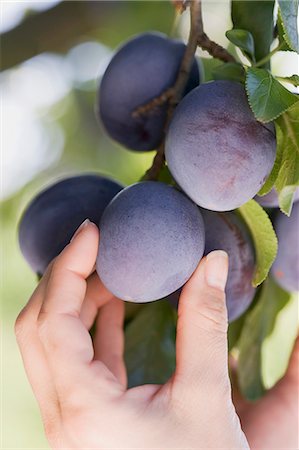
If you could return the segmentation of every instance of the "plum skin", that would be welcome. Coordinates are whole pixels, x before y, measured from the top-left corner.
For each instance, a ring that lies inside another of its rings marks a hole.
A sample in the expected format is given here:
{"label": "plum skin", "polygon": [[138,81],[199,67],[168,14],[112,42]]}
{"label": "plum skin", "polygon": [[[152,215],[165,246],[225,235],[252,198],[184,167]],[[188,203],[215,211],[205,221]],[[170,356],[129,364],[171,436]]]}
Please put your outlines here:
{"label": "plum skin", "polygon": [[63,249],[69,242],[79,225],[87,218],[98,225],[105,208],[111,200],[124,186],[108,178],[93,174],[87,174],[70,177],[57,182],[46,188],[33,199],[24,212],[19,225],[19,244],[23,255],[33,270],[40,275],[44,273],[48,265]]}
{"label": "plum skin", "polygon": [[204,250],[204,228],[201,214],[197,206],[182,193],[172,187],[160,182],[147,181],[134,184],[126,188],[113,199],[106,209],[100,222],[101,236],[97,261],[97,272],[104,285],[117,297],[124,300],[143,303],[160,299],[175,291],[185,283],[193,273],[201,258]]}
{"label": "plum skin", "polygon": [[254,197],[263,185],[271,170],[274,163],[276,151],[276,140],[272,124],[262,124],[257,122],[249,106],[244,88],[240,83],[222,80],[205,83],[190,92],[181,102],[178,106],[171,121],[166,137],[166,159],[170,170],[177,183],[193,201],[204,208],[216,211],[227,211],[235,209]]}
{"label": "plum skin", "polygon": [[278,240],[278,251],[277,256],[271,268],[271,274],[279,285],[284,289],[291,292],[294,291],[299,291],[299,238],[298,234],[299,230],[299,201],[293,205],[293,206],[290,218],[279,211],[274,222],[274,226]]}
{"label": "plum skin", "polygon": [[205,245],[204,256],[214,250],[223,250],[227,252],[229,257],[229,269],[227,282],[225,290],[226,294],[226,301],[229,322],[234,321],[244,313],[250,305],[254,297],[256,289],[252,285],[252,281],[255,268],[255,253],[253,244],[248,230],[241,218],[234,212],[224,212],[220,213],[201,209],[205,227]]}
{"label": "plum skin", "polygon": [[[161,33],[147,32],[134,37],[122,45],[117,51],[107,68],[100,85],[98,101],[98,115],[106,131],[110,137],[129,149],[140,151],[149,151],[157,148],[164,136],[164,130],[167,113],[167,102],[136,118],[131,115],[139,107],[158,97],[175,83],[181,62],[186,46],[182,42],[171,39]],[[188,92],[199,84],[199,71],[197,61],[194,59],[189,79],[184,93]]]}

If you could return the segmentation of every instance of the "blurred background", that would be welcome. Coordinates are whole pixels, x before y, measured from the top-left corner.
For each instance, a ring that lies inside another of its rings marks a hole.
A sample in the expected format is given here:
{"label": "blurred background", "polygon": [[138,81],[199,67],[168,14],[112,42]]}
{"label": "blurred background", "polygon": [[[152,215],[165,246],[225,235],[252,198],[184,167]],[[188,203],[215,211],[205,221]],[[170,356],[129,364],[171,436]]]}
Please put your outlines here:
{"label": "blurred background", "polygon": [[[94,111],[97,89],[101,77],[116,47],[124,40],[137,33],[148,30],[157,30],[186,39],[189,23],[188,11],[177,21],[175,10],[170,1],[51,1],[1,1],[1,40],[1,232],[2,364],[2,424],[1,449],[47,449],[37,405],[28,384],[14,338],[13,327],[16,316],[28,299],[36,284],[36,278],[20,255],[17,238],[17,227],[22,212],[32,197],[46,185],[65,175],[94,171],[109,175],[125,184],[136,182],[151,164],[154,153],[139,154],[124,150],[106,137],[96,119]],[[203,11],[206,31],[211,38],[226,47],[225,31],[231,27],[229,0],[217,2],[205,1]],[[295,54],[279,52],[273,59],[273,71],[283,76],[291,75],[298,71],[298,60]],[[292,301],[281,314],[279,329],[274,330],[272,340],[284,334],[285,327],[295,330],[296,305]],[[210,78],[211,61],[205,52],[198,53],[205,58],[206,81]],[[269,353],[265,352],[265,360],[271,367],[270,374],[276,371]]]}

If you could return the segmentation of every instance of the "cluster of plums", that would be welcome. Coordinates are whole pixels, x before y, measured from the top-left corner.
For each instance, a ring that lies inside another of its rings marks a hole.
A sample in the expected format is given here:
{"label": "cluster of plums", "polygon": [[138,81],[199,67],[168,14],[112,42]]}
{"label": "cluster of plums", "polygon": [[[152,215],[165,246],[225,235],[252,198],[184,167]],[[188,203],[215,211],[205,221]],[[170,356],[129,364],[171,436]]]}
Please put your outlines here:
{"label": "cluster of plums", "polygon": [[[229,276],[226,289],[229,320],[235,320],[248,308],[256,292],[251,283],[255,265],[255,254],[249,231],[235,209],[256,195],[268,176],[275,160],[276,146],[275,132],[272,125],[264,125],[256,121],[249,107],[244,88],[241,84],[229,81],[214,81],[199,85],[200,77],[199,63],[194,59],[184,97],[176,109],[169,125],[166,130],[167,101],[154,103],[151,109],[141,108],[160,96],[174,85],[185,49],[185,44],[158,33],[144,33],[125,43],[114,55],[101,81],[98,99],[98,115],[107,132],[112,138],[131,150],[142,151],[154,150],[165,138],[165,153],[167,164],[178,187],[174,187],[158,181],[143,181],[124,188],[117,182],[96,174],[79,175],[60,181],[41,192],[26,209],[20,224],[19,241],[24,256],[34,271],[42,275],[50,261],[67,245],[78,226],[87,218],[99,225],[101,232],[100,246],[97,261],[97,273],[106,287],[117,297],[127,301],[146,302],[164,298],[177,291],[189,279],[203,255],[215,249],[227,250],[230,258]],[[287,243],[296,241],[299,207],[297,202],[290,218],[278,215],[276,225],[279,242],[279,252],[273,268],[273,273],[278,282],[288,290],[298,289],[298,248]],[[277,206],[277,196],[271,202],[270,207]]]}

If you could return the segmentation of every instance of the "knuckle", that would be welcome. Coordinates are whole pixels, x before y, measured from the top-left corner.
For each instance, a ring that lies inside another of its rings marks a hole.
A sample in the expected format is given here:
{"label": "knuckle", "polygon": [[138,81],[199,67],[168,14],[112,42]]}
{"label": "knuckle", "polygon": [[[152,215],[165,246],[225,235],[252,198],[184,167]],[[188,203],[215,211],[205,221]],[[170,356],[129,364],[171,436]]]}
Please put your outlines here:
{"label": "knuckle", "polygon": [[57,424],[57,417],[47,417],[47,418],[43,420],[44,431],[47,439],[50,444],[55,443],[58,441],[59,435]]}
{"label": "knuckle", "polygon": [[18,343],[23,338],[26,333],[27,325],[27,313],[26,308],[23,308],[17,317],[14,326],[15,336],[16,336]]}
{"label": "knuckle", "polygon": [[53,351],[55,348],[55,328],[57,327],[57,323],[54,317],[51,317],[51,315],[45,312],[41,311],[38,316],[37,321],[37,329],[39,337],[42,342],[48,346],[46,347],[51,346]]}
{"label": "knuckle", "polygon": [[188,304],[188,308],[184,312],[179,310],[179,316],[185,316],[184,321],[186,326],[192,325],[199,328],[203,328],[209,331],[214,331],[226,334],[228,326],[228,321],[226,304],[225,299],[225,293],[216,289],[208,289],[201,293],[200,298],[198,301]]}

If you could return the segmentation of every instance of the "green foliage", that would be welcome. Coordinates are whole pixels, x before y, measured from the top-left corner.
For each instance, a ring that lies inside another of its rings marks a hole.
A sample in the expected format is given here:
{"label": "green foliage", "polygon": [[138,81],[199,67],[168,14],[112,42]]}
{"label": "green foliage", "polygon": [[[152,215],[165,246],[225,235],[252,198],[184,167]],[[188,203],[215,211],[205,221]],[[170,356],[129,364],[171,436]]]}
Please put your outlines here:
{"label": "green foliage", "polygon": [[265,183],[260,190],[258,194],[258,195],[262,196],[268,193],[273,187],[277,178],[281,166],[282,154],[282,148],[281,146],[277,146],[276,154],[276,158],[272,169],[270,174]]}
{"label": "green foliage", "polygon": [[216,67],[212,70],[213,79],[216,80],[228,80],[235,81],[243,83],[245,83],[245,71],[242,65],[241,64],[233,63],[226,63]]}
{"label": "green foliage", "polygon": [[294,74],[294,75],[287,77],[279,77],[280,80],[287,82],[295,86],[299,86],[299,75]]}
{"label": "green foliage", "polygon": [[298,29],[297,25],[298,9],[298,0],[293,0],[289,1],[283,0],[278,0],[282,22],[282,27],[284,32],[283,37],[288,46],[295,52],[299,53],[299,48]]}
{"label": "green foliage", "polygon": [[275,186],[279,194],[279,202],[281,210],[286,214],[289,215],[291,211],[293,194],[296,188],[299,184],[299,101],[291,107],[275,121],[277,141],[277,152],[279,160],[279,170],[275,182]]}
{"label": "green foliage", "polygon": [[240,29],[233,29],[226,32],[226,36],[229,40],[231,42],[235,45],[240,48],[244,55],[251,61],[255,62],[255,51],[254,40],[252,35],[249,31]]}
{"label": "green foliage", "polygon": [[234,29],[239,29],[246,30],[252,34],[255,45],[255,56],[257,61],[264,57],[269,53],[271,44],[273,40],[273,30],[274,26],[273,21],[273,15],[274,1],[270,0],[257,0],[253,1],[233,0],[232,3],[232,20]]}
{"label": "green foliage", "polygon": [[276,24],[278,35],[279,47],[281,51],[293,51],[292,49],[287,43],[285,39],[285,33],[282,20],[281,13],[279,9],[278,13],[277,24]]}
{"label": "green foliage", "polygon": [[299,100],[298,96],[295,95],[290,92],[284,87],[272,76],[270,72],[264,69],[252,67],[248,69],[246,79],[246,87],[249,103],[254,114],[257,119],[262,122],[269,122],[274,120]]}
{"label": "green foliage", "polygon": [[160,301],[144,305],[143,309],[128,326],[125,333],[125,360],[128,373],[128,381],[129,387],[150,383],[165,383],[173,373],[175,366],[175,331],[176,319],[174,310],[167,301]]}
{"label": "green foliage", "polygon": [[246,313],[241,316],[241,317],[229,324],[228,331],[228,350],[231,351],[237,344],[241,334],[245,319],[246,315]]}
{"label": "green foliage", "polygon": [[217,73],[217,68],[221,66],[222,66],[222,64],[220,60],[213,58],[201,58],[201,61],[203,66],[204,78],[204,82],[208,82],[209,81],[214,80],[214,73]]}
{"label": "green foliage", "polygon": [[170,185],[174,185],[175,183],[171,174],[167,166],[168,165],[164,165],[164,166],[160,172],[159,174],[158,181],[160,181]]}
{"label": "green foliage", "polygon": [[251,200],[238,209],[250,230],[255,245],[256,259],[256,268],[253,280],[253,284],[255,287],[262,283],[266,278],[277,253],[277,239],[271,222],[267,214],[261,206],[254,200]]}
{"label": "green foliage", "polygon": [[[239,354],[238,365],[238,383],[243,396],[249,400],[256,400],[264,394],[265,388],[262,373],[262,345],[264,341],[273,329],[277,316],[281,309],[285,307],[291,298],[291,295],[283,290],[275,284],[273,280],[269,278],[264,284],[261,291],[260,297],[254,307],[246,316],[243,328],[238,343]],[[280,346],[276,351],[281,351]]]}

